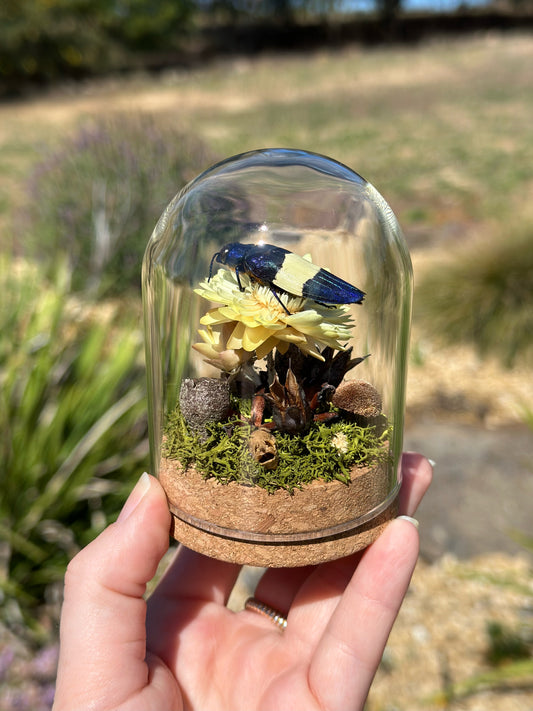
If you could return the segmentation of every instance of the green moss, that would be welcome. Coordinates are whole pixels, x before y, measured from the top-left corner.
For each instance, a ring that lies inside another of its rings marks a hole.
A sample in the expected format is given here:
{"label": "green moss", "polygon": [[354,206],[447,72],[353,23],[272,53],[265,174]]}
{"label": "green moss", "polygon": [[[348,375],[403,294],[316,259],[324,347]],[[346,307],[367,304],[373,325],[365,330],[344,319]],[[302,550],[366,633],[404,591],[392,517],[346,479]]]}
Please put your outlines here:
{"label": "green moss", "polygon": [[[348,484],[350,480],[350,470],[355,465],[364,465],[386,459],[388,455],[387,448],[383,446],[391,431],[377,432],[374,426],[361,426],[354,423],[338,422],[332,424],[314,423],[305,435],[293,436],[275,431],[279,462],[274,470],[266,470],[253,459],[248,450],[248,443],[253,427],[237,419],[224,423],[216,423],[209,426],[207,439],[203,441],[189,431],[178,407],[168,418],[165,432],[164,457],[177,460],[185,467],[192,465],[207,478],[215,477],[222,483],[233,481],[257,485],[271,492],[281,489],[292,491],[318,478],[326,482],[336,480]],[[332,443],[340,438],[344,446],[340,449]]]}

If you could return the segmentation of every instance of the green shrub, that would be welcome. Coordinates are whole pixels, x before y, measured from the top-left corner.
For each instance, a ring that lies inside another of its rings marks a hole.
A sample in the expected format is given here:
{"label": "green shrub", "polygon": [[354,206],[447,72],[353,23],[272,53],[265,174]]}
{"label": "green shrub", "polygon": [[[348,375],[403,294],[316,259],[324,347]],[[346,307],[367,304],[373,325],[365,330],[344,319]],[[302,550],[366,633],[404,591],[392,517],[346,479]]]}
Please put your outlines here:
{"label": "green shrub", "polygon": [[[488,648],[486,654],[487,661],[492,665],[496,666],[512,660],[531,659],[533,655],[533,648],[532,641],[525,638],[521,629],[516,630],[508,627],[499,622],[493,621],[487,622],[487,634],[489,642]],[[530,665],[530,671],[533,671],[533,666]]]}
{"label": "green shrub", "polygon": [[0,5],[0,89],[6,88],[15,93],[18,84],[28,79],[40,81],[55,79],[61,76],[78,76],[102,70],[115,65],[120,55],[119,48],[106,31],[101,3],[88,3],[83,0],[4,0]]}
{"label": "green shrub", "polygon": [[172,123],[146,114],[114,114],[87,123],[41,161],[35,168],[28,184],[27,205],[19,220],[26,248],[54,267],[57,255],[67,255],[72,272],[72,285],[75,290],[88,289],[99,294],[118,294],[140,285],[140,268],[145,248],[151,233],[164,208],[182,186],[215,160],[199,141],[178,131]]}
{"label": "green shrub", "polygon": [[14,93],[25,80],[48,81],[67,76],[76,77],[105,72],[129,65],[139,66],[139,52],[148,51],[166,52],[176,50],[190,28],[195,5],[189,0],[122,0],[110,3],[104,0],[3,0],[0,4],[0,93],[3,86]]}
{"label": "green shrub", "polygon": [[518,359],[526,359],[533,352],[533,224],[526,223],[518,225],[509,225],[506,233],[498,237],[471,244],[455,251],[447,263],[440,264],[425,275],[415,292],[415,317],[421,321],[426,331],[450,343],[464,342],[473,344],[482,355],[496,354],[508,368]]}
{"label": "green shrub", "polygon": [[119,324],[115,307],[84,303],[69,296],[68,270],[61,268],[53,285],[45,282],[36,266],[12,264],[0,257],[0,286],[2,297],[0,312],[0,537],[1,574],[0,579],[4,616],[19,617],[21,611],[31,619],[31,609],[44,602],[48,586],[62,579],[68,559],[115,518],[128,491],[147,464],[146,411],[141,333],[135,318]]}

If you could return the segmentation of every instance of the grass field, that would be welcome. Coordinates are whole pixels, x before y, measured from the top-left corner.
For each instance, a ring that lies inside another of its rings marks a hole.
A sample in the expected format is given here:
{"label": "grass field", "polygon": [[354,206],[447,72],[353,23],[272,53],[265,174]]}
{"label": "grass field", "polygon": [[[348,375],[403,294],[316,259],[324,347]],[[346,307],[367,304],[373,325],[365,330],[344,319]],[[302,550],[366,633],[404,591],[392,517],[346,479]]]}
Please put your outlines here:
{"label": "grass field", "polygon": [[516,35],[503,37],[489,36],[471,40],[434,42],[426,46],[365,51],[357,49],[285,57],[275,56],[225,61],[191,72],[169,72],[158,78],[138,77],[63,88],[45,96],[0,106],[0,208],[5,215],[19,196],[21,182],[43,145],[63,137],[64,132],[85,116],[122,109],[169,113],[178,125],[201,136],[222,156],[264,146],[298,147],[321,152],[346,163],[376,185],[394,207],[408,233],[412,225],[418,232],[453,225],[458,229],[489,219],[499,223],[528,202],[533,180],[533,81],[530,70],[533,58],[533,37]]}

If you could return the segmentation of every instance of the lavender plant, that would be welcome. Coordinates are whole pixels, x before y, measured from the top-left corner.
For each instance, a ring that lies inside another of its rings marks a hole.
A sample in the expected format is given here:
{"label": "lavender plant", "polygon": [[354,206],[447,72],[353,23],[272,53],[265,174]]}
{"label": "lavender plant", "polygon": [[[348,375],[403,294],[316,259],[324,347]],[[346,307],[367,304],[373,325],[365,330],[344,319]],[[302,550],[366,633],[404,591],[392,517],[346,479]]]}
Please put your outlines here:
{"label": "lavender plant", "polygon": [[24,246],[53,267],[57,255],[67,255],[72,273],[72,287],[77,290],[89,289],[99,294],[118,294],[140,285],[140,266],[147,240],[164,207],[177,191],[195,175],[213,162],[214,157],[199,140],[178,130],[174,121],[145,114],[117,113],[88,121],[56,148],[50,151],[35,167],[27,185],[27,200],[19,220]]}

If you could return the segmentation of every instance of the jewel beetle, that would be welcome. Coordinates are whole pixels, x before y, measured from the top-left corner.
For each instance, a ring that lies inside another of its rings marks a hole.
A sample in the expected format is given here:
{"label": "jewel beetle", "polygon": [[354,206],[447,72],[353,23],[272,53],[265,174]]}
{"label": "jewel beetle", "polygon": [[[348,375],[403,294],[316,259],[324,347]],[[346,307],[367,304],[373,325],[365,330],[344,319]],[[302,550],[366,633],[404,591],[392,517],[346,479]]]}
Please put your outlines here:
{"label": "jewel beetle", "polygon": [[280,301],[277,291],[282,291],[294,296],[300,296],[324,305],[360,304],[365,296],[364,292],[328,271],[297,255],[281,247],[263,243],[257,244],[247,244],[233,242],[225,245],[212,257],[209,272],[209,280],[212,275],[213,265],[215,261],[235,270],[240,290],[244,291],[240,278],[241,273],[248,275],[252,280],[269,287],[288,314],[286,306]]}

